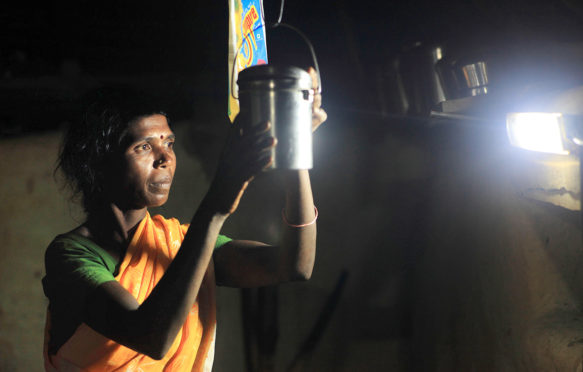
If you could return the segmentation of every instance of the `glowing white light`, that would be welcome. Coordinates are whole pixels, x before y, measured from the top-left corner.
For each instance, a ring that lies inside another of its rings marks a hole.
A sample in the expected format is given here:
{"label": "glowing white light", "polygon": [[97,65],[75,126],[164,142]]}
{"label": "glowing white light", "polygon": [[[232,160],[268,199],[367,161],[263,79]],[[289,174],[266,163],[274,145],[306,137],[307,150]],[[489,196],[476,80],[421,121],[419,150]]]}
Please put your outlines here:
{"label": "glowing white light", "polygon": [[437,61],[441,60],[443,58],[442,49],[441,47],[436,47],[435,50],[435,57]]}
{"label": "glowing white light", "polygon": [[508,136],[512,145],[523,149],[542,152],[567,155],[568,151],[564,145],[564,135],[563,118],[560,113],[509,113],[506,120]]}

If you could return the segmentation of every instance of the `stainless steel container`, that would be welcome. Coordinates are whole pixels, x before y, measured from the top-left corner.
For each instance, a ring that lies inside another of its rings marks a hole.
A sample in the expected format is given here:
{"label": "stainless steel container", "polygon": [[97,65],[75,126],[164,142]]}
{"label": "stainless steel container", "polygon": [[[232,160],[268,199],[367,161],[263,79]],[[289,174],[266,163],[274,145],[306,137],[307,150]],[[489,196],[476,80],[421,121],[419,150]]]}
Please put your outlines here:
{"label": "stainless steel container", "polygon": [[240,109],[242,114],[250,117],[250,125],[258,125],[268,120],[271,124],[271,135],[277,138],[278,143],[274,150],[274,162],[271,168],[288,169],[311,169],[313,165],[312,148],[312,107],[314,96],[311,77],[307,72],[299,68],[291,66],[284,66],[260,65],[248,68],[240,72],[238,78]]}
{"label": "stainless steel container", "polygon": [[488,66],[487,61],[479,56],[467,57],[458,60],[452,59],[445,59],[436,64],[436,69],[439,75],[441,82],[445,89],[447,99],[449,100],[481,95],[487,94],[489,85]]}

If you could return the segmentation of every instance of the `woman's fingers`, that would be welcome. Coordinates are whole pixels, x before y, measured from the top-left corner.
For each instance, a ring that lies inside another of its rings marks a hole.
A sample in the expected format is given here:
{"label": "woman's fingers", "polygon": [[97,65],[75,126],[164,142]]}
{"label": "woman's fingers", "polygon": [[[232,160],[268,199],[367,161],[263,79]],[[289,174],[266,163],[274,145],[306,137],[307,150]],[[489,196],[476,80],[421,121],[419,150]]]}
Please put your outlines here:
{"label": "woman's fingers", "polygon": [[263,136],[257,140],[255,142],[253,145],[257,150],[262,151],[270,150],[276,146],[277,144],[277,139],[274,137],[269,135],[267,136]]}
{"label": "woman's fingers", "polygon": [[258,151],[262,151],[276,147],[277,141],[275,137],[271,136],[270,132],[271,124],[267,122],[261,124],[243,129],[236,142],[237,143],[232,144],[234,147],[233,152],[250,154],[252,155]]}
{"label": "woman's fingers", "polygon": [[317,92],[314,96],[313,105],[313,111],[317,111],[316,110],[321,108],[322,101],[322,97],[321,94],[317,94]]}
{"label": "woman's fingers", "polygon": [[241,152],[241,163],[247,166],[242,167],[245,168],[252,174],[256,174],[270,166],[273,162],[273,149],[276,145],[277,141],[274,137],[268,136],[264,136],[257,141],[245,151]]}
{"label": "woman's fingers", "polygon": [[327,113],[321,107],[313,112],[312,119],[312,132],[314,132],[327,118]]}
{"label": "woman's fingers", "polygon": [[316,71],[313,67],[309,67],[308,69],[308,73],[309,73],[312,80],[312,88],[316,91],[314,92],[318,92],[318,75]]}
{"label": "woman's fingers", "polygon": [[312,79],[312,86],[314,90],[314,97],[312,113],[312,131],[315,131],[327,118],[327,113],[321,107],[322,101],[322,97],[319,91],[318,80],[318,75],[316,71],[313,67],[309,67],[308,72]]}
{"label": "woman's fingers", "polygon": [[259,157],[256,162],[250,166],[251,170],[253,174],[257,174],[267,169],[272,165],[274,160],[273,156],[271,152],[268,152]]}
{"label": "woman's fingers", "polygon": [[245,181],[249,180],[254,176],[270,166],[273,162],[273,148],[277,145],[277,140],[270,133],[271,125],[268,121],[254,125],[249,125],[245,117],[238,117],[235,121],[231,140],[228,144],[224,154],[222,165],[226,177],[231,177],[238,180]]}
{"label": "woman's fingers", "polygon": [[240,118],[241,116],[240,114],[236,119],[234,124],[233,124],[236,128],[238,133],[240,137],[245,137],[252,136],[267,132],[271,127],[271,123],[268,121],[252,124],[248,122],[246,118]]}

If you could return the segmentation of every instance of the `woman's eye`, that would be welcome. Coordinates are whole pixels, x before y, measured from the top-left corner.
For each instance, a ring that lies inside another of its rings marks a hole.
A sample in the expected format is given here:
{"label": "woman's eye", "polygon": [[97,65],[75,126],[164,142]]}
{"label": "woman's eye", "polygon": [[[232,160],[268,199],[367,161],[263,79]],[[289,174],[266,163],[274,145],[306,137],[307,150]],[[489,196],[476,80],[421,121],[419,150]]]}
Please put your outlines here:
{"label": "woman's eye", "polygon": [[150,149],[150,145],[148,143],[144,143],[146,144],[143,144],[136,146],[135,150],[138,151],[148,151]]}
{"label": "woman's eye", "polygon": [[170,148],[173,148],[174,146],[174,141],[170,141],[172,142],[168,142],[167,146]]}

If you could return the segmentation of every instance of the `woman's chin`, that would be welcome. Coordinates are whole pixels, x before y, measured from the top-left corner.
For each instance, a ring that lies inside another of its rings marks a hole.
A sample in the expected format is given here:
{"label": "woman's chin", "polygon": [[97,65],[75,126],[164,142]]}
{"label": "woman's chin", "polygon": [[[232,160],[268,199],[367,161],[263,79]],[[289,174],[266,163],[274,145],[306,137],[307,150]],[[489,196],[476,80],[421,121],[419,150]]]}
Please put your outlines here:
{"label": "woman's chin", "polygon": [[150,208],[159,207],[163,205],[167,202],[168,198],[168,194],[153,194],[155,195],[151,195],[148,199],[147,206]]}

